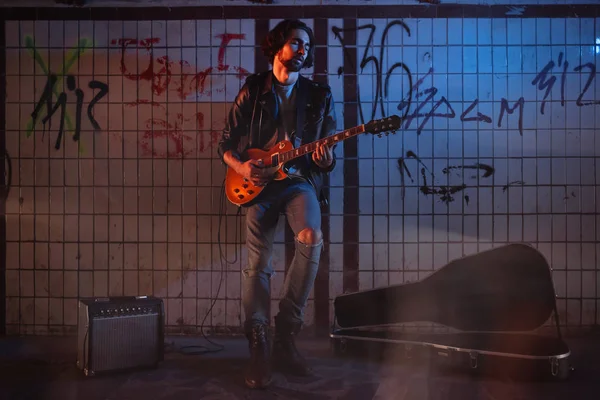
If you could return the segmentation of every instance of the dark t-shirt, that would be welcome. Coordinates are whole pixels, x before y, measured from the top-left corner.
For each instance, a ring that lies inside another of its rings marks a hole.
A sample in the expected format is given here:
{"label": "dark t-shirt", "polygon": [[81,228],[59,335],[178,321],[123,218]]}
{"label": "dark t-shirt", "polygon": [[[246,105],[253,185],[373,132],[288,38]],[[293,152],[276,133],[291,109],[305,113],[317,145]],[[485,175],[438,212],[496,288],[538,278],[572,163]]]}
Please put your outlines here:
{"label": "dark t-shirt", "polygon": [[[278,142],[284,140],[290,141],[294,144],[294,138],[296,131],[296,95],[297,87],[296,83],[289,85],[284,85],[274,80],[273,84],[275,89],[276,96],[276,100],[278,104],[278,128],[273,136],[266,145],[264,149],[270,149]],[[289,168],[288,175],[291,177],[303,178],[302,168],[303,169],[302,157],[287,164]]]}

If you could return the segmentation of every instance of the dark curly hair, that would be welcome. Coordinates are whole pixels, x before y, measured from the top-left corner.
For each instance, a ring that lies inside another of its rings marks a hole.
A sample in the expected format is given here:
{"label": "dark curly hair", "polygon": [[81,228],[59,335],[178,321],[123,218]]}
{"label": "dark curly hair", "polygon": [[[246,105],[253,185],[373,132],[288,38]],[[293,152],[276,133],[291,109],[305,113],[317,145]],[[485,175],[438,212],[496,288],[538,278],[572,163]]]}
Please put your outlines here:
{"label": "dark curly hair", "polygon": [[285,44],[289,38],[289,36],[294,29],[302,29],[309,35],[310,45],[306,59],[303,67],[308,68],[312,67],[314,62],[314,43],[315,41],[312,29],[303,22],[298,20],[287,19],[278,23],[266,36],[262,41],[261,48],[264,54],[268,59],[271,64],[273,64],[274,58],[277,53]]}

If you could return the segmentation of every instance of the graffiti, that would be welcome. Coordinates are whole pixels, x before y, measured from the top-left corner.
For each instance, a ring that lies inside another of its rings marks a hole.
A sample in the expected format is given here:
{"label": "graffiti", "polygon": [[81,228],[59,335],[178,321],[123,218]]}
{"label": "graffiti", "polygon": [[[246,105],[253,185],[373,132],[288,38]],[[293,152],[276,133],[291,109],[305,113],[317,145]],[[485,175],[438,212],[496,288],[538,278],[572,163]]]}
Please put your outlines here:
{"label": "graffiti", "polygon": [[523,181],[517,180],[519,181],[513,181],[508,183],[502,187],[502,191],[505,192],[507,191],[510,186],[522,186],[526,183]]}
{"label": "graffiti", "polygon": [[[61,108],[60,123],[57,139],[55,145],[55,149],[60,149],[64,127],[67,99],[67,95],[64,91],[59,94],[56,102],[53,106],[51,102],[52,94],[52,88],[55,87],[58,77],[52,73],[49,77],[43,93],[31,115],[33,120],[37,120],[41,108],[50,101],[48,108],[47,115],[41,120],[45,130],[45,125],[57,111],[59,107]],[[76,123],[73,138],[74,141],[79,141],[81,129],[81,116],[83,107],[84,95],[83,91],[75,85],[75,77],[71,75],[67,75],[67,89],[75,93],[77,99],[76,110]],[[93,80],[88,83],[90,90],[99,89],[99,93],[96,94],[89,104],[87,110],[87,116],[96,131],[100,130],[100,126],[94,118],[93,113],[93,107],[98,101],[108,93],[108,86],[104,83]]]}
{"label": "graffiti", "polygon": [[[404,128],[408,130],[415,118],[421,118],[420,124],[417,128],[417,134],[421,133],[427,123],[434,118],[455,118],[455,113],[449,101],[443,96],[436,101],[434,97],[439,92],[435,85],[425,89],[420,88],[426,78],[434,73],[431,67],[428,72],[414,84],[411,90],[417,100],[417,104],[413,112],[404,119]],[[456,193],[464,191],[468,186],[464,183],[460,185],[448,185],[434,186],[435,176],[416,155],[413,151],[409,150],[406,155],[398,160],[403,198],[406,178],[414,183],[413,177],[406,163],[406,159],[415,159],[421,167],[420,171],[423,183],[420,188],[421,194],[438,196],[442,202],[447,204],[454,201]],[[557,65],[552,61],[548,62],[530,83],[539,89],[545,91],[540,107],[540,114],[544,114],[547,99],[555,85],[557,77],[550,74],[556,65],[561,68],[560,97],[562,106],[565,106],[565,94],[566,78],[569,65],[568,61],[563,60],[563,53],[559,53]],[[518,119],[518,130],[521,136],[523,135],[523,123],[525,103],[525,98],[521,97],[512,104],[505,98],[501,98],[497,122],[497,126],[501,127],[505,116],[515,114]],[[598,100],[582,101],[595,78],[596,70],[595,64],[586,63],[572,69],[575,72],[590,71],[586,81],[576,101],[577,106],[587,106],[600,103]],[[461,122],[492,123],[492,118],[480,112],[473,113],[479,102],[476,98],[460,115]],[[472,165],[450,166],[443,169],[442,173],[447,174],[454,170],[476,169],[484,172],[482,176],[471,176],[472,179],[487,178],[493,176],[494,170],[491,166],[477,163]],[[524,185],[524,181],[512,181],[502,187],[503,193],[511,186]],[[421,111],[424,105],[433,103],[431,110],[426,113]],[[408,103],[402,102],[397,108],[401,111],[408,107]],[[448,112],[436,112],[443,105],[447,106]],[[465,194],[464,199],[468,205],[469,197]]]}
{"label": "graffiti", "polygon": [[[213,92],[225,92],[225,85],[216,85],[215,78],[217,73],[225,74],[233,72],[237,79],[242,80],[249,75],[248,71],[240,66],[231,65],[226,62],[226,51],[232,40],[243,40],[246,36],[242,33],[224,33],[215,36],[220,40],[216,66],[210,66],[198,72],[187,60],[172,60],[168,56],[154,57],[154,46],[160,44],[160,38],[134,39],[129,38],[113,39],[110,44],[121,46],[120,71],[126,79],[138,82],[143,81],[150,82],[152,94],[156,96],[165,95],[168,91],[172,91],[183,101],[191,95],[210,97]],[[205,152],[217,143],[219,134],[216,130],[205,131],[204,115],[201,111],[188,116],[181,113],[173,114],[175,118],[169,119],[166,109],[158,102],[145,98],[140,98],[126,105],[132,107],[148,104],[165,116],[153,116],[145,121],[145,130],[138,143],[144,156],[175,158],[193,156],[197,152]],[[148,64],[144,66],[141,72],[131,72],[127,65],[126,58],[129,50],[143,49],[149,56]],[[194,122],[195,137],[185,134],[184,124]]]}
{"label": "graffiti", "polygon": [[[80,142],[81,127],[81,117],[83,106],[84,94],[82,90],[76,86],[74,75],[68,75],[69,70],[85,51],[93,46],[88,39],[80,39],[79,44],[70,50],[59,74],[52,73],[34,45],[33,37],[25,36],[25,45],[32,57],[48,78],[43,92],[32,113],[26,129],[26,136],[30,137],[34,131],[42,108],[46,105],[46,115],[41,121],[44,127],[44,134],[46,129],[46,123],[48,123],[48,129],[52,130],[51,118],[57,110],[61,107],[60,123],[55,148],[59,149],[62,142],[62,138],[66,123],[68,132],[73,132],[73,140],[78,142],[80,151],[84,150]],[[93,106],[108,93],[108,85],[99,81],[93,80],[87,85],[91,90],[99,89],[99,93],[94,96],[87,109],[87,117],[96,131],[101,128],[93,116]],[[67,109],[67,94],[64,92],[58,93],[57,85],[66,77],[68,91],[74,92],[77,99],[75,121],[75,128]],[[56,103],[52,103],[54,94],[57,99]]]}
{"label": "graffiti", "polygon": [[[237,34],[225,33],[215,36],[221,40],[218,53],[216,67],[209,67],[199,72],[186,72],[185,69],[192,69],[191,64],[185,60],[173,61],[167,56],[154,57],[154,45],[161,43],[159,38],[149,38],[140,40],[131,38],[112,39],[111,44],[121,46],[120,71],[126,79],[137,81],[149,81],[151,85],[151,90],[154,95],[159,96],[165,94],[168,89],[174,89],[180,99],[185,99],[193,93],[209,96],[212,90],[223,93],[224,87],[213,88],[211,82],[210,89],[207,89],[207,79],[215,72],[227,73],[233,71],[240,81],[250,74],[246,69],[240,66],[231,66],[225,62],[226,49],[232,40],[239,39],[245,39],[245,34]],[[142,72],[138,73],[130,71],[126,64],[126,57],[128,50],[143,48],[149,56],[148,64]],[[182,71],[177,71],[178,66]],[[148,99],[139,99],[143,101]]]}
{"label": "graffiti", "polygon": [[[415,160],[420,167],[422,183],[419,189],[424,195],[430,195],[437,196],[443,202],[447,204],[456,200],[454,195],[465,190],[468,186],[464,183],[457,185],[441,185],[435,186],[435,176],[418,156],[414,152],[409,150],[404,157],[398,158],[398,166],[400,170],[402,193],[403,200],[405,196],[405,181],[407,176],[413,184],[414,179],[407,164],[406,160],[411,159]],[[448,175],[453,171],[474,170],[483,171],[483,174],[470,176],[471,179],[485,178],[489,178],[494,174],[495,170],[492,166],[480,163],[476,163],[471,165],[455,165],[446,167],[441,170],[443,174]],[[469,196],[465,194],[464,198],[468,206]],[[430,182],[427,180],[430,178]]]}
{"label": "graffiti", "polygon": [[463,112],[460,116],[460,120],[463,122],[476,121],[480,121],[488,123],[492,123],[492,119],[490,117],[479,112],[477,112],[477,116],[473,116],[467,117],[467,116],[477,105],[479,101],[480,100],[476,99],[472,101],[472,103]]}
{"label": "graffiti", "polygon": [[[409,129],[417,118],[420,122],[416,129],[418,135],[425,129],[426,125],[435,118],[453,119],[457,116],[452,105],[443,94],[438,100],[439,89],[433,85],[423,88],[423,83],[427,77],[432,77],[434,69],[432,68],[413,85],[409,66],[402,62],[395,62],[386,72],[383,61],[384,54],[387,54],[389,30],[396,25],[400,27],[403,34],[411,35],[410,29],[402,20],[395,20],[388,24],[384,29],[379,49],[379,55],[369,55],[375,53],[374,36],[376,29],[375,24],[368,24],[348,29],[332,26],[332,31],[335,37],[340,43],[344,52],[345,62],[352,66],[356,64],[353,53],[349,51],[342,34],[346,32],[357,32],[361,30],[368,30],[369,34],[360,63],[360,74],[368,64],[373,64],[375,80],[375,91],[371,119],[375,117],[378,107],[383,116],[386,116],[384,101],[390,91],[389,82],[391,73],[397,68],[401,68],[408,76],[410,82],[409,91],[397,107],[398,111],[403,111],[404,129]],[[557,64],[552,60],[548,62],[532,81],[532,85],[537,86],[539,90],[545,91],[540,107],[540,114],[544,114],[547,100],[558,78],[550,73],[558,65],[561,69],[561,80],[560,84],[561,98],[561,106],[565,105],[565,92],[566,80],[569,63],[560,52]],[[502,128],[502,123],[505,116],[515,113],[518,119],[518,128],[520,135],[523,135],[523,121],[525,101],[524,96],[514,100],[500,98],[500,109],[498,113],[497,126]],[[585,106],[600,104],[600,100],[583,101],[596,75],[596,66],[591,62],[574,67],[573,71],[577,72],[588,71],[587,79],[576,101],[577,106]],[[493,124],[492,117],[475,110],[480,100],[475,98],[470,104],[460,115],[461,122],[466,123],[475,122]],[[357,101],[362,104],[360,84],[357,88]],[[365,122],[362,107],[358,107],[361,123]],[[418,102],[413,112],[409,112],[413,98]],[[339,66],[338,75],[344,74],[344,66]],[[429,60],[431,54],[425,53],[424,59]],[[432,106],[429,110],[423,109],[427,106]]]}
{"label": "graffiti", "polygon": [[[531,85],[538,85],[538,89],[542,90],[546,89],[541,104],[540,108],[540,112],[543,116],[545,110],[546,100],[552,89],[556,81],[556,77],[552,76],[547,80],[548,73],[555,65],[554,61],[551,60],[533,80]],[[561,76],[561,105],[565,106],[564,105],[565,97],[565,85],[566,79],[565,79],[568,66],[568,61],[565,61],[563,70]],[[558,66],[561,66],[563,57],[563,53],[561,52],[558,59]]]}
{"label": "graffiti", "polygon": [[513,107],[509,107],[508,101],[504,98],[501,99],[501,107],[498,120],[498,127],[501,127],[501,123],[505,112],[508,114],[513,114],[518,106],[519,110],[518,125],[519,132],[522,137],[523,133],[523,110],[525,101],[523,97],[520,97],[515,103]]}
{"label": "graffiti", "polygon": [[[537,86],[539,90],[545,90],[544,96],[541,103],[540,109],[540,113],[544,114],[547,98],[550,94],[557,79],[554,75],[548,77],[550,72],[556,65],[553,60],[550,60],[531,82],[532,85]],[[587,106],[596,104],[600,104],[600,100],[583,102],[582,100],[594,79],[596,75],[596,66],[592,63],[587,63],[578,66],[573,69],[574,72],[581,72],[584,68],[590,70],[585,84],[576,101],[577,106]],[[558,67],[562,66],[561,77],[561,85],[560,92],[561,106],[565,106],[565,90],[567,73],[569,62],[565,60],[563,65],[563,60],[564,54],[560,51],[558,58]]]}
{"label": "graffiti", "polygon": [[[232,40],[237,39],[241,40],[245,38],[245,34],[231,34],[226,33],[215,36],[221,39],[218,54],[218,62],[216,70],[220,72],[227,72],[231,69],[236,72],[238,79],[242,80],[250,74],[246,69],[240,66],[231,66],[225,63],[225,52],[227,47]],[[191,81],[196,83],[194,87],[197,93],[208,94],[205,90],[206,78],[215,71],[213,67],[209,67],[195,75]],[[217,91],[224,91],[224,88],[218,88]]]}
{"label": "graffiti", "polygon": [[[390,90],[389,86],[391,75],[397,68],[401,68],[406,74],[409,82],[408,88],[413,88],[412,75],[407,65],[402,62],[395,62],[389,67],[385,73],[385,80],[383,76],[384,55],[387,54],[386,42],[391,28],[398,26],[402,28],[402,32],[410,36],[411,33],[409,28],[404,21],[398,20],[394,20],[385,27],[381,40],[379,57],[373,55],[369,56],[374,50],[373,37],[376,31],[375,24],[370,24],[362,25],[356,28],[345,29],[333,26],[332,31],[336,39],[339,40],[344,52],[346,61],[355,67],[355,61],[351,57],[343,37],[340,33],[349,32],[355,32],[366,29],[370,30],[367,44],[364,50],[360,64],[361,72],[368,64],[373,63],[376,79],[374,100],[371,112],[370,121],[376,117],[377,107],[380,107],[380,112],[383,117],[387,116],[383,99],[387,99]],[[405,117],[408,113],[412,99],[412,89],[401,103],[406,106]],[[360,123],[365,123],[362,107],[359,107]],[[357,87],[357,95],[358,103],[362,104],[360,93],[360,87]],[[338,74],[343,73],[343,68],[338,69]]]}
{"label": "graffiti", "polygon": [[[420,86],[427,77],[433,74],[433,68],[430,68],[429,72],[416,82],[416,84],[410,89],[410,93],[415,93],[415,99],[421,99],[423,95],[427,95],[421,101],[412,114],[406,116],[404,124],[406,129],[408,129],[414,119],[424,117],[417,129],[417,134],[420,134],[424,127],[430,119],[435,117],[444,118],[454,118],[456,115],[452,107],[446,98],[443,96],[434,104],[429,112],[425,113],[421,113],[420,110],[426,105],[430,104],[434,97],[438,92],[438,88],[434,87],[433,86],[422,91],[419,91]],[[403,100],[398,106],[398,110],[401,111],[406,108],[407,112],[410,106],[409,102]],[[450,112],[444,113],[436,113],[436,110],[444,103]]]}
{"label": "graffiti", "polygon": [[[419,136],[422,131],[430,120],[434,118],[442,118],[451,119],[457,116],[450,102],[443,96],[435,102],[431,109],[427,113],[421,112],[422,109],[433,102],[435,96],[438,92],[438,88],[434,86],[421,90],[421,86],[427,77],[431,77],[435,69],[431,68],[423,77],[419,79],[411,89],[411,93],[415,93],[414,97],[419,100],[417,105],[413,112],[405,117],[404,128],[408,130],[415,119],[420,118],[420,123],[416,131]],[[519,117],[518,121],[519,131],[522,136],[523,129],[523,111],[524,99],[520,98],[511,108],[507,99],[502,98],[500,108],[498,120],[498,127],[501,127],[502,121],[504,114],[513,114],[518,106],[519,108]],[[492,118],[478,111],[476,117],[470,114],[479,102],[479,99],[474,99],[468,107],[461,114],[459,119],[463,122],[477,122],[492,123]],[[399,111],[409,108],[409,103],[403,100],[398,106]],[[436,112],[442,105],[446,106],[448,113]]]}
{"label": "graffiti", "polygon": [[[209,132],[204,131],[204,114],[201,112],[197,112],[190,118],[185,118],[182,113],[176,113],[174,122],[167,121],[167,119],[158,117],[150,118],[145,121],[145,130],[143,135],[139,142],[143,156],[150,156],[162,158],[181,158],[195,155],[195,152],[204,152],[217,144],[219,137],[219,132],[212,130]],[[184,124],[195,122],[196,139],[188,135],[184,134]],[[166,116],[166,108],[158,103],[154,102],[145,102],[152,106],[164,111]]]}
{"label": "graffiti", "polygon": [[586,102],[582,102],[583,97],[589,88],[596,75],[596,68],[595,64],[591,63],[587,63],[574,68],[574,72],[579,72],[586,68],[590,70],[589,73],[588,78],[585,84],[584,88],[576,100],[576,104],[579,106],[586,106],[591,105],[600,104],[600,100],[590,101]]}

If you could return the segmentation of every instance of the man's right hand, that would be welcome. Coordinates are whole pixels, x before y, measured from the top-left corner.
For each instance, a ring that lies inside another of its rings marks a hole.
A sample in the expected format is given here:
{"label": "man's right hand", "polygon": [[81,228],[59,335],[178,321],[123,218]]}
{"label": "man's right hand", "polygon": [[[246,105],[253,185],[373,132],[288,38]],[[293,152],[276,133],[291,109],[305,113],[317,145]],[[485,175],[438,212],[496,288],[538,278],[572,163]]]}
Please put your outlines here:
{"label": "man's right hand", "polygon": [[265,186],[273,177],[278,168],[279,167],[264,167],[260,161],[252,159],[247,161],[240,164],[236,172],[244,178],[249,181],[256,186]]}

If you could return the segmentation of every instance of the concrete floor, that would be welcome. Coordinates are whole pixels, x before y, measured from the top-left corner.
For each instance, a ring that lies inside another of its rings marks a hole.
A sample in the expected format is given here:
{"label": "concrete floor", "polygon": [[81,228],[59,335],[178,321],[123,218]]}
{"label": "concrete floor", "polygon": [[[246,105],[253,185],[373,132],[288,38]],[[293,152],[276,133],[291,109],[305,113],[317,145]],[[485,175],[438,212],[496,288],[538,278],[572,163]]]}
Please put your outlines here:
{"label": "concrete floor", "polygon": [[520,373],[518,377],[512,377],[505,371],[477,375],[467,368],[452,368],[432,362],[428,357],[405,358],[389,349],[384,360],[371,356],[336,357],[332,353],[327,339],[304,339],[298,344],[315,368],[316,376],[308,378],[294,378],[276,374],[272,387],[264,391],[247,390],[243,385],[242,370],[247,354],[246,342],[242,337],[212,339],[225,347],[221,352],[189,356],[182,347],[192,345],[212,346],[202,338],[168,337],[165,360],[157,369],[136,371],[91,378],[84,377],[76,367],[75,337],[18,337],[0,338],[0,399],[20,400],[35,399],[85,400],[170,399],[368,399],[441,399],[507,399],[575,399],[580,400],[600,398],[600,335],[587,335],[565,339],[572,350],[572,363],[575,368],[569,380],[560,382],[532,380]]}

